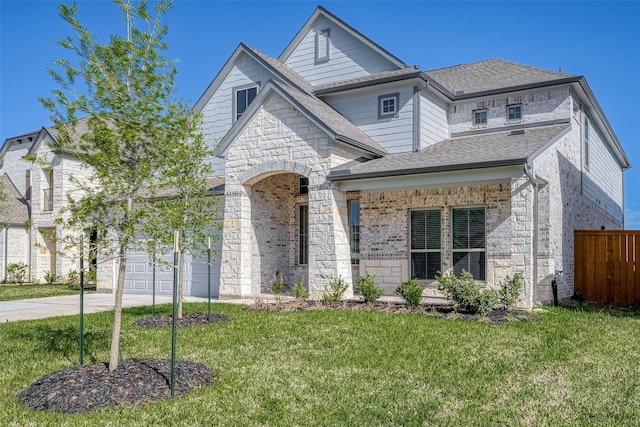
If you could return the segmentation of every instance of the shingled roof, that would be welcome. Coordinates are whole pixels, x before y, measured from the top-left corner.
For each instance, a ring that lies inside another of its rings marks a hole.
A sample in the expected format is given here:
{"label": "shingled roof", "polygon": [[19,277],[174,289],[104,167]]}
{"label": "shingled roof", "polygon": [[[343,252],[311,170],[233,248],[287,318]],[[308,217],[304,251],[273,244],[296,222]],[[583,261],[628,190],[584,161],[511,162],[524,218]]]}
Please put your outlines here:
{"label": "shingled roof", "polygon": [[560,72],[556,72],[521,64],[506,61],[499,59],[491,59],[482,61],[429,71],[424,74],[433,79],[455,95],[484,92],[504,88],[514,87],[568,78],[573,78],[577,76]]}
{"label": "shingled roof", "polygon": [[396,154],[360,163],[350,163],[332,170],[329,179],[336,181],[377,177],[405,175],[420,173],[455,171],[469,169],[514,165],[523,163],[552,140],[561,135],[570,128],[569,124],[556,125],[499,132],[447,139],[430,146],[417,152]]}
{"label": "shingled roof", "polygon": [[241,42],[241,46],[261,60],[270,68],[278,74],[289,81],[302,90],[307,93],[312,93],[314,87],[307,81],[285,64],[270,56]]}
{"label": "shingled roof", "polygon": [[4,223],[12,225],[23,225],[29,218],[29,207],[27,202],[20,194],[13,183],[8,176],[5,174],[0,177],[0,185],[3,189],[7,199],[3,202],[3,206],[0,210],[0,223]]}

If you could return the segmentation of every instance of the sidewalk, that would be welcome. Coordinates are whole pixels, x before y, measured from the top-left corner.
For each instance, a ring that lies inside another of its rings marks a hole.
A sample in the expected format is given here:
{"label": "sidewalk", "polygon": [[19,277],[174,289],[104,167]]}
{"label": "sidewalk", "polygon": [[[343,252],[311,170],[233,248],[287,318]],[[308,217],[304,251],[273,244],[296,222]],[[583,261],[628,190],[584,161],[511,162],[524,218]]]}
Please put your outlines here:
{"label": "sidewalk", "polygon": [[[79,295],[71,295],[9,301],[0,301],[0,322],[36,319],[79,314]],[[113,310],[115,298],[113,294],[98,293],[84,294],[84,314],[90,313]],[[152,295],[146,294],[123,294],[123,308],[152,305]],[[172,295],[156,295],[156,304],[172,303]],[[188,302],[207,302],[207,298],[186,296],[182,300]],[[211,300],[216,302],[251,304],[251,300]]]}

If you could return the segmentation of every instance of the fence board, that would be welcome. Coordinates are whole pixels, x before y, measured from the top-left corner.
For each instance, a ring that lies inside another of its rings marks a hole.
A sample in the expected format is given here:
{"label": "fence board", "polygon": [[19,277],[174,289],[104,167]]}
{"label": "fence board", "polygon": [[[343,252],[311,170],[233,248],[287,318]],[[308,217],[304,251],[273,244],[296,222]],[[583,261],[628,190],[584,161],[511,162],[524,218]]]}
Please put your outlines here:
{"label": "fence board", "polygon": [[581,290],[585,299],[599,303],[622,304],[635,304],[640,303],[640,231],[632,231],[591,230],[587,231],[575,231],[574,260],[574,288]]}

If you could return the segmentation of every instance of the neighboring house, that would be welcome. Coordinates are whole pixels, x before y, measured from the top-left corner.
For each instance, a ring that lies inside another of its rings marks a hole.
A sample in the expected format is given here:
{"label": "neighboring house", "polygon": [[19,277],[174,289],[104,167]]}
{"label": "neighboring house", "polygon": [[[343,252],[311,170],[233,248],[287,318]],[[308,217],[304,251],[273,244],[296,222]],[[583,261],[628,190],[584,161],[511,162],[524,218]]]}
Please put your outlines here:
{"label": "neighboring house", "polygon": [[7,271],[8,264],[19,263],[29,264],[29,231],[27,222],[29,218],[29,206],[6,173],[0,176],[0,187],[4,193],[5,197],[0,208],[0,282],[4,282],[8,280]]}
{"label": "neighboring house", "polygon": [[[320,6],[276,59],[241,43],[194,106],[195,112],[202,113],[204,138],[215,148],[216,192],[223,195],[223,225],[220,249],[215,261],[216,292],[220,298],[249,297],[268,291],[274,274],[281,271],[286,285],[303,279],[313,297],[319,297],[330,281],[342,277],[349,286],[349,297],[358,274],[372,273],[388,295],[403,281],[413,277],[428,284],[425,295],[437,295],[434,277],[439,270],[470,271],[477,280],[493,288],[505,277],[520,271],[526,280],[521,302],[526,308],[550,299],[550,281],[558,276],[560,298],[567,298],[573,294],[573,232],[577,229],[623,228],[623,172],[631,164],[584,78],[495,59],[424,72],[411,67]],[[127,291],[150,292],[152,288],[148,254],[131,254]],[[202,288],[206,266],[200,258],[189,264],[190,286]],[[99,278],[99,287],[113,289],[113,278]]]}
{"label": "neighboring house", "polygon": [[[55,221],[60,215],[61,210],[69,195],[76,191],[76,187],[69,178],[82,179],[87,175],[75,158],[69,154],[55,154],[48,145],[57,135],[56,127],[44,127],[38,131],[5,140],[0,153],[0,174],[4,173],[13,184],[13,189],[28,209],[28,215],[21,219],[20,225],[25,232],[12,240],[14,246],[7,251],[12,256],[24,259],[30,268],[30,280],[34,282],[43,282],[47,273],[61,277],[67,275],[70,270],[78,270],[78,261],[67,248],[64,240],[65,232]],[[79,121],[80,132],[85,121]]]}

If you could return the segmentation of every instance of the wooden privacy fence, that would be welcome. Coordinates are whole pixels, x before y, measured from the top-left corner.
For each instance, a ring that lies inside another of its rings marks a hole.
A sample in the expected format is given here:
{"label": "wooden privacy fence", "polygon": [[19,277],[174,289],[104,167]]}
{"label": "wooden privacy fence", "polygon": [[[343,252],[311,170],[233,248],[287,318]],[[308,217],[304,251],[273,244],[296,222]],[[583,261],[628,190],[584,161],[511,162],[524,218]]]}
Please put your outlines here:
{"label": "wooden privacy fence", "polygon": [[640,231],[616,231],[604,230],[602,231],[575,231],[574,289],[582,292],[583,297],[587,300],[599,303],[618,304],[624,304],[628,305],[640,303]]}

